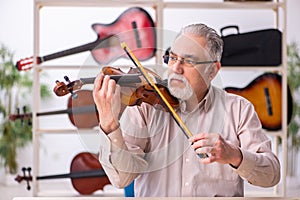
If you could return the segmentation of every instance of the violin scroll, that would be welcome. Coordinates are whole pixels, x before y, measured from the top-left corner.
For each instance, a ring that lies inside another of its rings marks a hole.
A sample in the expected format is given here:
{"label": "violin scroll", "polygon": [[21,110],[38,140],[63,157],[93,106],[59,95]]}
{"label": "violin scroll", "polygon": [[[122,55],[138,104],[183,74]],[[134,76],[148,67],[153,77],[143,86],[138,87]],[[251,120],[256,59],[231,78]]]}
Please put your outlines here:
{"label": "violin scroll", "polygon": [[[26,181],[27,185],[27,190],[30,190],[31,188],[30,184],[28,183],[31,181],[32,181],[31,171],[31,167],[25,168],[26,167],[22,167],[23,176],[17,175],[17,178],[16,176],[15,181],[17,181],[19,183],[23,181],[23,180]],[[26,171],[28,172],[28,176],[26,175]]]}
{"label": "violin scroll", "polygon": [[66,76],[64,76],[65,81],[69,84],[65,84],[64,82],[59,82],[61,81],[56,80],[56,85],[53,90],[56,95],[59,96],[63,96],[68,94],[71,93],[73,97],[76,97],[76,95],[72,92],[80,89],[83,85],[82,81],[80,80],[76,80],[71,82],[69,78]]}

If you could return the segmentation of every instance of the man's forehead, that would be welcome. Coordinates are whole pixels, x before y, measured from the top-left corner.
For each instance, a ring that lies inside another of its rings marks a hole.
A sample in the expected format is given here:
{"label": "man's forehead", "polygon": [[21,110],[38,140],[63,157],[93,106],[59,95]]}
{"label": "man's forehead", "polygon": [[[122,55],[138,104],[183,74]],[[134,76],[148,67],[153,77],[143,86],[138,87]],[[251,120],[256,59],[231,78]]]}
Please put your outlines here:
{"label": "man's forehead", "polygon": [[202,55],[207,55],[207,51],[205,47],[206,46],[206,42],[204,38],[199,37],[191,35],[182,34],[175,39],[173,44],[171,48],[171,51],[179,56],[191,56],[198,57]]}

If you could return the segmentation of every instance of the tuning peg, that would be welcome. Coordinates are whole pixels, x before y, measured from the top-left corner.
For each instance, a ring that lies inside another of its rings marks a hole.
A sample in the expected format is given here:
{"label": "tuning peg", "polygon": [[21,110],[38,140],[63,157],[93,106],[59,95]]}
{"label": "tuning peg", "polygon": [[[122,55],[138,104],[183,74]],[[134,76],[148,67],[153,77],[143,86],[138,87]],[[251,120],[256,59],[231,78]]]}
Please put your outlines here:
{"label": "tuning peg", "polygon": [[[73,92],[74,91],[68,88],[68,91],[71,93],[72,99],[75,99],[79,96],[77,94]],[[71,82],[69,78],[67,77],[69,76],[64,76],[65,81],[69,83],[70,85]]]}
{"label": "tuning peg", "polygon": [[66,82],[71,83],[70,78],[69,80],[68,76],[64,76],[65,81],[68,81]]}
{"label": "tuning peg", "polygon": [[[26,180],[27,184],[27,190],[30,190],[31,188],[31,187],[29,183],[29,179]],[[31,167],[28,167],[27,169],[29,177],[31,177]]]}

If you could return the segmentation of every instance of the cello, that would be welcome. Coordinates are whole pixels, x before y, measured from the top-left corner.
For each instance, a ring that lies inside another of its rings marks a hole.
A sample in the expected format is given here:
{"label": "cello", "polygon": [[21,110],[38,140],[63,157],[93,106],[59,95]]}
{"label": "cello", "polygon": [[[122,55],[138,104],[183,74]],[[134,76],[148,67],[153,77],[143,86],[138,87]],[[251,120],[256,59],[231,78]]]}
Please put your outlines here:
{"label": "cello", "polygon": [[[38,180],[53,179],[66,178],[70,178],[73,188],[78,192],[83,195],[89,195],[93,193],[98,190],[103,190],[104,185],[110,184],[110,182],[97,158],[96,154],[85,152],[81,152],[75,156],[72,160],[70,168],[70,173],[45,176],[37,176],[36,179]],[[28,168],[22,167],[23,176],[18,175],[15,179],[18,182],[26,181],[27,185],[27,190],[31,189],[29,182],[32,181],[32,177],[30,173],[32,168],[28,167]],[[29,173],[26,176],[26,170]]]}

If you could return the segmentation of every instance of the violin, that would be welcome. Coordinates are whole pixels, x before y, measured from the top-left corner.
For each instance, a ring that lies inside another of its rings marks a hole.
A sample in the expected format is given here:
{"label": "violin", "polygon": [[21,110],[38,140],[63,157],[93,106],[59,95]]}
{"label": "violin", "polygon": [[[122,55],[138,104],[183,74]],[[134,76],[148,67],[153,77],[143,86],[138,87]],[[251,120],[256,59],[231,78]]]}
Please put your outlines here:
{"label": "violin", "polygon": [[[70,97],[67,104],[67,109],[53,111],[43,112],[39,112],[35,115],[39,116],[43,116],[61,114],[68,114],[68,117],[71,123],[78,128],[92,128],[98,125],[99,123],[99,118],[97,109],[95,104],[93,100],[92,91],[90,90],[79,90],[74,92],[74,95],[78,98],[74,98]],[[19,119],[23,121],[24,120],[28,120],[29,123],[32,118],[32,113],[27,113],[25,107],[23,107],[23,114],[20,114],[19,108],[17,111],[17,114],[13,114],[8,117],[12,121]]]}
{"label": "violin", "polygon": [[[78,192],[83,195],[89,195],[93,193],[98,190],[103,190],[104,185],[111,184],[101,165],[97,158],[98,156],[94,154],[86,152],[81,152],[75,156],[72,160],[70,168],[70,173],[64,174],[53,175],[43,176],[36,176],[37,180],[53,179],[66,178],[71,178],[71,182],[74,189]],[[32,177],[30,173],[32,168],[28,167],[28,168],[22,167],[23,176],[18,175],[15,179],[18,182],[26,181],[27,185],[27,190],[31,189],[29,182],[32,181]],[[28,172],[28,175],[25,173]]]}
{"label": "violin", "polygon": [[[144,102],[156,107],[163,107],[163,102],[156,93],[154,89],[148,84],[140,73],[135,68],[131,68],[127,73],[123,72],[120,68],[115,68],[107,66],[102,68],[102,73],[105,75],[109,75],[111,79],[115,80],[121,87],[126,87],[130,88],[132,92],[128,94],[122,94],[122,103],[127,106],[131,106],[140,105]],[[65,75],[65,79],[67,83],[61,82],[57,80],[56,85],[53,90],[57,96],[63,96],[70,93],[76,98],[76,95],[74,95],[74,91],[81,89],[83,85],[88,84],[94,84],[95,78],[97,77],[87,78],[80,78],[79,80],[71,81]],[[164,95],[173,108],[179,108],[179,103],[178,99],[171,95],[167,87],[166,81],[164,81],[155,73],[147,68],[148,73],[152,75],[156,79],[156,84],[159,89]]]}
{"label": "violin", "polygon": [[[93,30],[97,33],[97,39],[92,42],[68,49],[47,55],[38,57],[36,59],[36,63],[40,64],[47,61],[87,51],[90,51],[95,61],[100,64],[107,63],[120,57],[124,57],[123,52],[119,45],[119,41],[126,41],[133,47],[135,52],[140,60],[147,60],[154,56],[156,51],[156,36],[155,25],[150,15],[143,8],[137,7],[131,7],[123,12],[113,23],[105,24],[96,23],[92,25]],[[16,67],[19,71],[24,70],[30,70],[33,66],[33,57],[29,57],[20,60],[16,63]]]}

